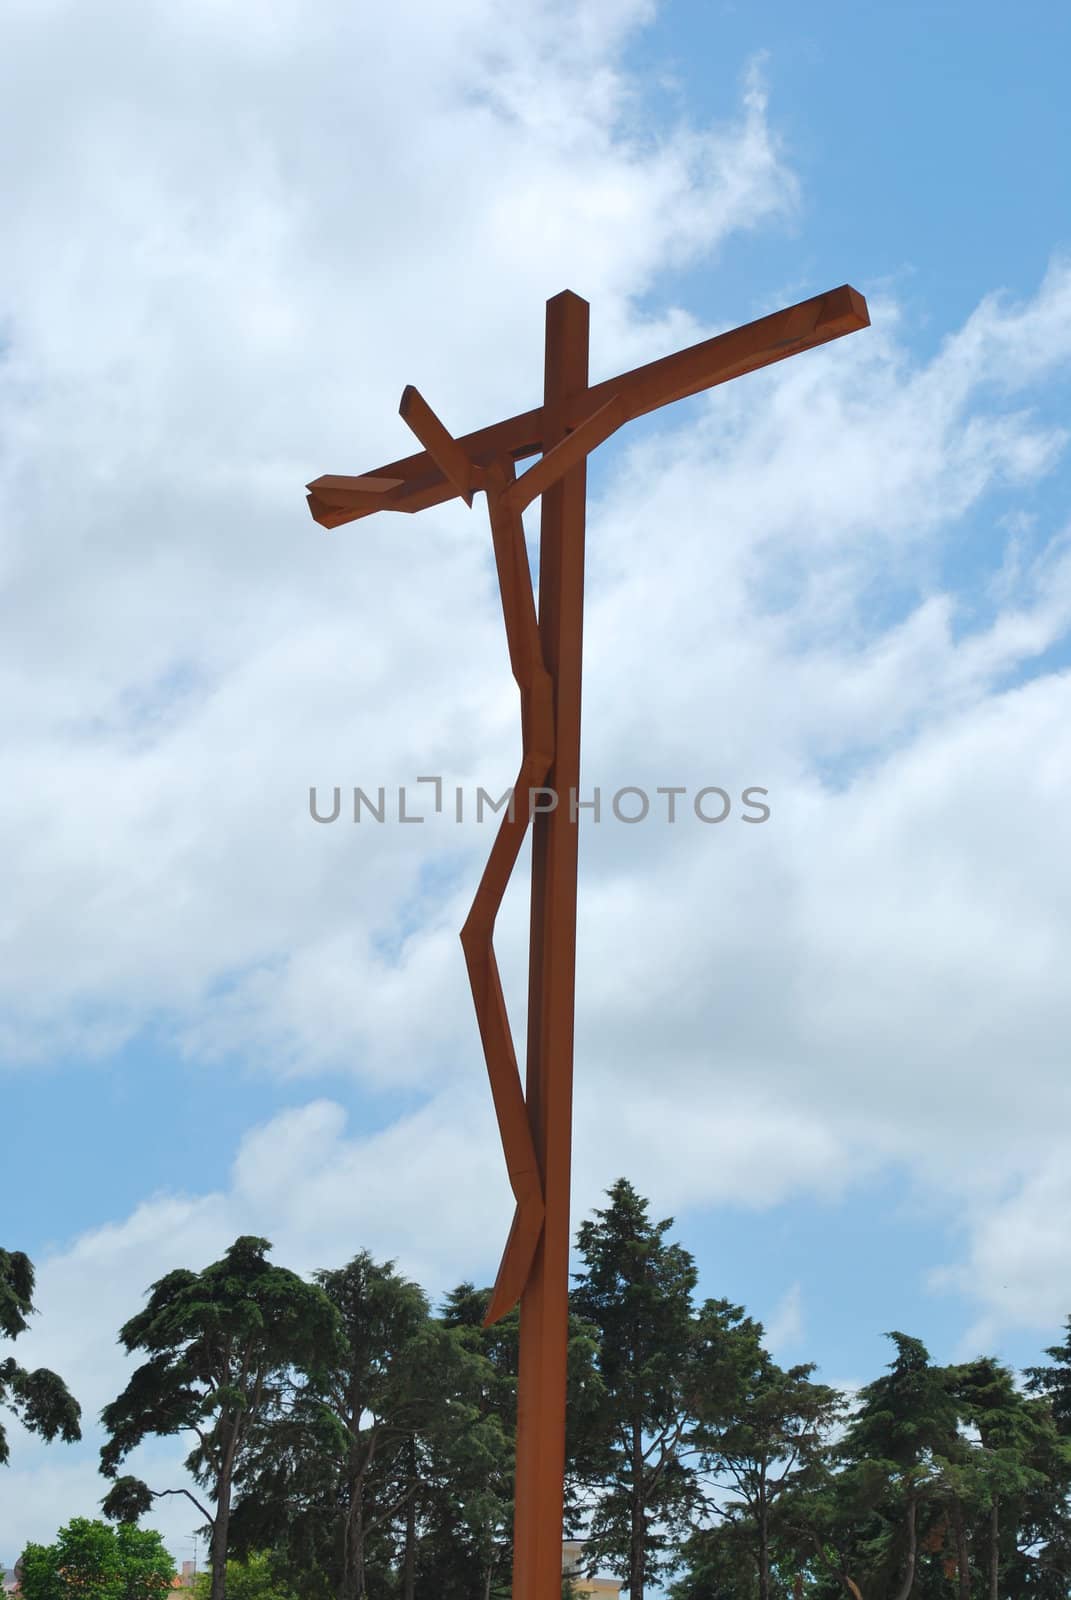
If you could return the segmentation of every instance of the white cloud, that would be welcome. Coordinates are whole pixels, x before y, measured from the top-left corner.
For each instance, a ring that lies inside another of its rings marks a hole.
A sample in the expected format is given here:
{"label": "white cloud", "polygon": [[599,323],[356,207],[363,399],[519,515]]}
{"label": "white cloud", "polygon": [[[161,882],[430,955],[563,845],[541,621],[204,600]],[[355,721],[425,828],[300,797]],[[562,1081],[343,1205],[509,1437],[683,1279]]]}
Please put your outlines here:
{"label": "white cloud", "polygon": [[796,1281],[790,1285],[765,1324],[765,1343],[776,1358],[781,1358],[785,1351],[791,1359],[792,1352],[798,1350],[803,1334],[804,1321],[803,1316],[802,1289],[800,1282]]}
{"label": "white cloud", "polygon": [[1024,1160],[1019,1174],[993,1194],[977,1196],[970,1210],[967,1259],[957,1265],[934,1268],[930,1278],[935,1289],[964,1291],[978,1303],[983,1312],[962,1337],[960,1352],[963,1359],[994,1347],[1005,1328],[1026,1328],[1033,1332],[1062,1328],[1070,1311],[1071,1247],[1067,1237],[1066,1219],[1071,1198],[1071,1178],[1065,1150],[1046,1148],[1048,1142],[1038,1137],[1036,1164]]}

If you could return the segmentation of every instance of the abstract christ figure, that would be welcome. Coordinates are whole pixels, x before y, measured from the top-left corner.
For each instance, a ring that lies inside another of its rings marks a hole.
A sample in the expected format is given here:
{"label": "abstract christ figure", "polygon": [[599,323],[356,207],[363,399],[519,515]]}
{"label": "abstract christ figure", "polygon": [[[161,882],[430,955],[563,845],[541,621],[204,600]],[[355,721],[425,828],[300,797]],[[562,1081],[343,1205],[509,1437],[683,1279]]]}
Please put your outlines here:
{"label": "abstract christ figure", "polygon": [[[520,1299],[513,1600],[554,1600],[560,1586],[566,1396],[578,818],[569,805],[532,815],[532,791],[549,786],[564,796],[579,786],[586,476],[586,455],[623,423],[870,325],[865,299],[849,285],[842,286],[596,384],[588,382],[589,306],[568,289],[547,301],[543,403],[455,440],[414,388],[404,392],[400,412],[425,449],[361,476],[322,475],[307,486],[310,513],[329,530],[381,511],[414,513],[460,496],[470,507],[477,490],[486,494],[511,663],[521,696],[522,754],[511,810],[500,826],[461,937],[516,1210],[486,1319],[499,1319]],[[526,1088],[523,1092],[494,953],[495,919],[529,825],[533,826]],[[524,508],[541,495],[538,609],[534,600],[521,519]],[[513,464],[534,456],[541,458],[518,477]]]}

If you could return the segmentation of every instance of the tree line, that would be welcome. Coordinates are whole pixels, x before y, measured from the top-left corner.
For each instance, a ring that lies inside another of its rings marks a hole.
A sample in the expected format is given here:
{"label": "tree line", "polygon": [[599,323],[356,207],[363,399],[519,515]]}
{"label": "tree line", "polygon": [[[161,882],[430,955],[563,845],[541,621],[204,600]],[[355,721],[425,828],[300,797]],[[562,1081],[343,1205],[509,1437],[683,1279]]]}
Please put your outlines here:
{"label": "tree line", "polygon": [[[726,1299],[696,1300],[696,1263],[625,1178],[576,1233],[581,1266],[570,1294],[565,1532],[585,1538],[583,1571],[615,1574],[632,1600],[661,1584],[675,1600],[1061,1600],[1071,1595],[1071,1326],[1046,1363],[1017,1374],[992,1356],[940,1367],[917,1338],[892,1331],[889,1367],[853,1396],[816,1381],[814,1362],[781,1368],[765,1348],[763,1325]],[[343,1267],[302,1277],[271,1262],[269,1241],[244,1235],[203,1272],[175,1269],[150,1286],[145,1305],[119,1331],[119,1343],[144,1359],[102,1414],[105,1524],[78,1523],[79,1549],[122,1533],[141,1563],[134,1589],[113,1545],[113,1588],[99,1600],[149,1600],[163,1574],[146,1547],[129,1544],[139,1521],[163,1495],[186,1495],[203,1519],[211,1555],[202,1600],[357,1600],[507,1600],[510,1587],[519,1312],[483,1327],[491,1290],[461,1283],[434,1313],[423,1289],[363,1250]],[[11,1359],[0,1364],[0,1399],[44,1438],[80,1438],[80,1410],[57,1374],[25,1371]],[[56,1545],[23,1552],[24,1600],[92,1600],[82,1568]],[[194,1441],[184,1464],[196,1489],[143,1481],[121,1467],[143,1440],[177,1434]],[[0,1251],[0,1331],[14,1339],[32,1311],[33,1269],[25,1256]]]}

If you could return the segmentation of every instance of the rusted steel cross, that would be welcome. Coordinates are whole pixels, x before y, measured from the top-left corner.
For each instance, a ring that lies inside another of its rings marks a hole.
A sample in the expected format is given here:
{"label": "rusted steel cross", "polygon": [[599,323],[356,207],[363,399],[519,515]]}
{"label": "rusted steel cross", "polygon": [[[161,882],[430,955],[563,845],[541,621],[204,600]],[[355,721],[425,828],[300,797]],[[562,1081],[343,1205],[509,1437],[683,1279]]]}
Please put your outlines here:
{"label": "rusted steel cross", "polygon": [[[588,384],[588,303],[567,290],[547,302],[543,405],[455,439],[413,386],[405,389],[399,412],[425,449],[359,477],[323,475],[308,486],[310,511],[328,529],[381,510],[415,512],[459,496],[470,505],[479,490],[486,496],[512,670],[521,692],[522,758],[510,810],[504,816],[461,937],[516,1210],[486,1318],[489,1325],[521,1301],[514,1543],[513,1600],[556,1600],[560,1593],[565,1425],[577,853],[580,729],[586,466],[587,455],[625,423],[658,408],[869,325],[866,302],[854,288],[846,285],[604,382]],[[526,1084],[522,1089],[492,942],[495,918],[530,822],[533,828]],[[522,511],[542,495],[537,616],[522,526]],[[550,788],[559,800],[551,812],[537,806],[534,791]],[[514,464],[536,454],[541,459],[518,476]]]}

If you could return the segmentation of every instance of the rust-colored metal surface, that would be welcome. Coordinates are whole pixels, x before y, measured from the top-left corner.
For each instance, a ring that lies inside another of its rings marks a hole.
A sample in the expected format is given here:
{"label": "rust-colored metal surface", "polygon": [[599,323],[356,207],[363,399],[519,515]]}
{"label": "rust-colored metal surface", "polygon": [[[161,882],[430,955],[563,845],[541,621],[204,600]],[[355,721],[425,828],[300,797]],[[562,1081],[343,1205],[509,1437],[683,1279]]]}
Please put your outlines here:
{"label": "rust-colored metal surface", "polygon": [[[515,1209],[486,1319],[491,1324],[521,1302],[513,1600],[556,1600],[560,1593],[565,1421],[578,823],[571,799],[579,790],[586,461],[589,454],[627,420],[870,324],[865,299],[846,285],[604,382],[588,385],[588,303],[567,290],[547,302],[543,403],[535,409],[456,439],[412,385],[403,394],[399,412],[424,449],[362,476],[325,475],[307,486],[314,520],[329,529],[379,510],[416,511],[460,496],[470,507],[478,491],[486,497],[511,667],[521,695],[521,760],[511,806],[503,817],[461,938]],[[493,946],[495,920],[529,825],[533,828],[527,1058],[523,1089]],[[521,516],[542,495],[537,615]],[[535,809],[537,790],[551,790],[559,797],[555,810]],[[541,459],[518,476],[515,463],[535,454]]]}

